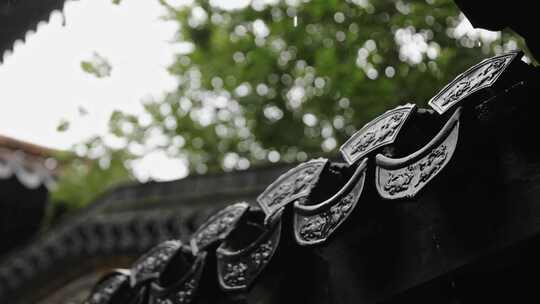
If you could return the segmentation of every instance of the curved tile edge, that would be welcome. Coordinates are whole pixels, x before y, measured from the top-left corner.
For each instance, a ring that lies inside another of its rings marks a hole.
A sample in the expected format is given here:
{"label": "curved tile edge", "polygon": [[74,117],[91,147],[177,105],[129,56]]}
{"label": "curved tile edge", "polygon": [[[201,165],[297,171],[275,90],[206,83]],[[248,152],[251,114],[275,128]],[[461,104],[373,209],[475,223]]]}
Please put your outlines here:
{"label": "curved tile edge", "polygon": [[363,191],[365,181],[367,164],[367,158],[365,158],[358,166],[348,182],[335,194],[330,198],[324,201],[314,205],[304,205],[299,201],[295,201],[294,205],[294,233],[296,242],[300,245],[304,246],[320,244],[324,242],[345,222],[356,206]]}
{"label": "curved tile edge", "polygon": [[396,159],[389,158],[381,154],[376,155],[375,183],[377,190],[381,197],[391,200],[405,198],[413,198],[436,176],[440,173],[449,162],[453,155],[457,145],[459,133],[460,117],[462,109],[458,108],[445,124],[436,136],[427,144],[419,150],[405,157]]}

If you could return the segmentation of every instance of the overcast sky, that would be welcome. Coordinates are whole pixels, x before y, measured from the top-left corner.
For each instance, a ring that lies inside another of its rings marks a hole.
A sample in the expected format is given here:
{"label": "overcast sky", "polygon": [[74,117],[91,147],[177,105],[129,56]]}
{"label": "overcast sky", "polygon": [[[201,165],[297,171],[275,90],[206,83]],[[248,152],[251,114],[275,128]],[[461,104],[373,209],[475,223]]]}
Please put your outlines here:
{"label": "overcast sky", "polygon": [[[149,96],[157,96],[175,87],[176,80],[166,72],[166,67],[171,61],[178,45],[171,43],[178,25],[160,20],[164,11],[157,1],[142,1],[126,0],[120,5],[113,5],[111,0],[84,0],[80,1],[67,1],[64,12],[65,24],[62,15],[55,11],[48,22],[40,24],[36,33],[28,33],[25,42],[16,44],[13,54],[6,56],[0,67],[0,134],[55,148],[66,149],[92,135],[106,133],[109,114],[116,108],[135,113],[141,111],[140,101]],[[93,51],[98,53],[109,60],[113,68],[110,77],[99,79],[82,71],[79,63],[92,57]],[[162,179],[176,178],[185,174],[182,164],[176,161],[171,168],[170,163],[153,172],[149,172],[160,156],[153,155],[154,161],[139,170],[142,177],[150,175]],[[63,118],[71,122],[68,132],[60,133],[55,129]],[[86,109],[88,114],[83,116],[79,114],[79,107]]]}

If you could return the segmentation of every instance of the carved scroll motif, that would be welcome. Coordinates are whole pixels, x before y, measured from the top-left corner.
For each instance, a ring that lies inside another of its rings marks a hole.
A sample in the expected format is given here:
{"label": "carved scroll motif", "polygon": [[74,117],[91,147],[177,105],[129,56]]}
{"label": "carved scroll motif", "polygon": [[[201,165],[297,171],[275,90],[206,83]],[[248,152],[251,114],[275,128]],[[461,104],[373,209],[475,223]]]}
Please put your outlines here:
{"label": "carved scroll motif", "polygon": [[112,274],[97,285],[95,289],[89,297],[83,304],[107,304],[112,303],[111,301],[116,293],[118,292],[122,285],[127,284],[129,277],[125,274],[119,273]]}
{"label": "carved scroll motif", "polygon": [[151,298],[153,299],[153,303],[158,304],[188,304],[192,302],[197,294],[205,263],[206,253],[202,252],[197,258],[194,264],[188,273],[182,278],[181,282],[173,283],[171,288],[164,289],[160,287],[154,282],[152,285]]}
{"label": "carved scroll motif", "polygon": [[410,115],[410,114],[415,107],[413,104],[407,104],[388,111],[373,120],[367,124],[360,130],[355,133],[341,146],[340,150],[345,160],[350,164],[352,164],[363,158],[369,153],[382,146],[390,144],[394,142],[400,130]]}
{"label": "carved scroll motif", "polygon": [[281,231],[281,223],[277,222],[271,230],[264,232],[262,236],[253,243],[249,245],[245,248],[237,252],[229,252],[221,247],[217,249],[218,269],[218,276],[221,288],[225,290],[245,290],[252,284],[270,261],[278,247]]}
{"label": "carved scroll motif", "polygon": [[364,159],[348,182],[332,197],[324,202],[314,205],[306,205],[305,202],[299,201],[295,202],[294,226],[296,241],[301,245],[311,245],[323,242],[342,224],[351,213],[358,201],[363,189],[365,179],[367,159]]}
{"label": "carved scroll motif", "polygon": [[458,109],[432,141],[418,151],[406,157],[398,159],[391,159],[379,154],[376,158],[376,186],[379,193],[383,198],[391,199],[395,199],[407,197],[412,198],[435,177],[448,163],[452,157],[456,147],[459,133],[459,121],[460,109]]}
{"label": "carved scroll motif", "polygon": [[202,250],[213,243],[217,241],[225,239],[230,232],[235,228],[236,224],[240,219],[244,213],[248,210],[249,206],[247,203],[236,203],[225,208],[216,213],[216,214],[207,220],[193,235],[191,240],[191,244],[195,251]]}
{"label": "carved scroll motif", "polygon": [[131,271],[130,283],[132,287],[146,280],[157,278],[166,266],[171,257],[178,251],[181,246],[181,241],[171,240],[160,243],[138,259],[133,265]]}
{"label": "carved scroll motif", "polygon": [[440,114],[442,114],[465,98],[478,91],[485,88],[491,87],[510,64],[517,56],[521,57],[522,52],[513,52],[493,57],[482,61],[461,74],[457,77],[430,100],[428,104],[436,111]]}
{"label": "carved scroll motif", "polygon": [[327,162],[327,159],[320,158],[303,163],[285,173],[281,176],[269,186],[258,196],[257,201],[261,208],[265,213],[267,218],[271,217],[282,208],[289,203],[303,196],[307,196],[314,185],[320,173],[323,169]]}

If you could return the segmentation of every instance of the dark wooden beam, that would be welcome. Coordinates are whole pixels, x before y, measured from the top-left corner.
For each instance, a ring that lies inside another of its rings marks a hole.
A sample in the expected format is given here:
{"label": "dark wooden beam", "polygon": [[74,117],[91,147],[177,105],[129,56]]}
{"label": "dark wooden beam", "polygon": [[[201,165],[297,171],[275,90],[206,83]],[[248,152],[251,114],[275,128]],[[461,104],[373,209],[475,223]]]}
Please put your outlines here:
{"label": "dark wooden beam", "polygon": [[36,31],[38,23],[43,21],[47,22],[51,13],[56,10],[62,10],[65,0],[42,0],[38,1],[32,0],[0,0],[0,63],[2,60],[4,52],[12,50],[14,42],[21,39],[23,42],[28,31]]}

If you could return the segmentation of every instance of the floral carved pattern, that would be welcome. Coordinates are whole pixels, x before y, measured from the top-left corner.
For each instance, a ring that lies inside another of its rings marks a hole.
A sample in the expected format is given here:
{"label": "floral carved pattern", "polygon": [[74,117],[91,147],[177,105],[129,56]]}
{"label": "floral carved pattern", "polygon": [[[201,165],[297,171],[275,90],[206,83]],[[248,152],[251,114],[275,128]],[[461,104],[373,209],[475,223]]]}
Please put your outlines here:
{"label": "floral carved pattern", "polygon": [[324,242],[344,222],[354,209],[360,197],[363,190],[366,174],[367,159],[364,159],[355,170],[354,174],[350,177],[334,195],[322,202],[312,201],[310,197],[297,200],[294,204],[294,217],[293,221],[294,227],[294,233],[296,241],[299,245],[312,245]]}
{"label": "floral carved pattern", "polygon": [[97,286],[96,290],[92,294],[86,301],[85,304],[105,304],[110,302],[113,296],[122,285],[127,281],[128,277],[124,275],[113,275],[105,280]]}
{"label": "floral carved pattern", "polygon": [[246,273],[248,270],[248,266],[242,262],[236,263],[227,263],[225,269],[225,273],[223,277],[224,282],[229,286],[237,286],[242,285],[246,283]]}
{"label": "floral carved pattern", "polygon": [[192,239],[195,243],[199,250],[203,249],[218,240],[223,239],[234,229],[235,225],[248,208],[250,206],[245,203],[238,203],[227,207],[220,211],[214,216],[213,216],[196,231]]}
{"label": "floral carved pattern", "polygon": [[340,149],[342,154],[349,164],[351,164],[362,158],[369,153],[382,146],[392,143],[395,139],[401,128],[406,121],[414,107],[411,103],[403,106],[398,107],[383,114],[364,126],[363,128],[355,133],[351,137]]}
{"label": "floral carved pattern", "polygon": [[199,285],[199,278],[193,278],[185,282],[180,289],[168,297],[160,298],[156,298],[155,301],[156,304],[187,304],[192,302],[194,298]]}
{"label": "floral carved pattern", "polygon": [[381,155],[377,155],[376,161],[377,165],[376,172],[376,186],[379,193],[382,197],[389,199],[394,199],[407,197],[409,198],[413,197],[437,175],[439,174],[448,163],[452,157],[457,145],[459,130],[459,121],[460,109],[458,109],[432,141],[422,149],[404,158],[398,159],[389,159]]}
{"label": "floral carved pattern", "polygon": [[447,145],[442,145],[437,148],[433,150],[429,154],[426,159],[418,163],[418,167],[420,174],[419,178],[415,186],[416,187],[423,183],[425,183],[442,168],[442,166],[448,155],[447,149]]}
{"label": "floral carved pattern", "polygon": [[181,242],[172,240],[161,243],[139,258],[132,267],[131,280],[131,286],[134,286],[145,280],[157,277],[158,275],[163,269],[168,261],[181,246]]}
{"label": "floral carved pattern", "polygon": [[[390,172],[388,180],[384,184],[383,189],[387,192],[392,195],[409,190],[411,186],[417,188],[425,183],[441,169],[448,155],[447,148],[444,144],[433,150],[422,160],[412,165],[407,166],[406,169],[398,173],[394,173]],[[413,179],[416,179],[416,183],[413,183]]]}
{"label": "floral carved pattern", "polygon": [[307,196],[314,185],[320,173],[327,162],[327,159],[317,159],[299,165],[284,174],[268,187],[265,190],[257,199],[258,203],[265,212],[268,217],[272,215],[278,210],[287,204],[302,196]]}
{"label": "floral carved pattern", "polygon": [[299,229],[299,234],[304,241],[313,241],[326,238],[330,233],[347,215],[353,206],[355,195],[354,193],[350,193],[338,201],[339,202],[326,211],[312,216],[303,216],[302,223]]}
{"label": "floral carved pattern", "polygon": [[161,291],[160,290],[156,291],[155,285],[152,285],[152,289],[150,293],[153,301],[149,303],[164,304],[187,304],[193,302],[199,288],[201,278],[205,263],[206,253],[201,253],[197,258],[189,273],[179,282],[170,285],[174,286]]}
{"label": "floral carved pattern", "polygon": [[462,100],[474,93],[484,88],[491,87],[510,64],[520,53],[517,52],[510,53],[490,58],[479,63],[460,75],[444,88],[435,96],[429,101],[429,105],[436,111],[441,114]]}
{"label": "floral carved pattern", "polygon": [[351,151],[352,155],[359,153],[365,152],[369,148],[378,144],[384,141],[394,134],[397,129],[402,118],[404,117],[405,113],[399,112],[392,115],[383,121],[383,123],[376,129],[368,131],[362,134],[358,139],[357,143]]}
{"label": "floral carved pattern", "polygon": [[181,290],[177,292],[176,297],[177,295],[177,303],[180,304],[189,303],[192,301],[195,294],[195,290],[197,289],[199,281],[195,279],[192,279],[190,280],[184,284]]}
{"label": "floral carved pattern", "polygon": [[251,259],[256,266],[259,267],[269,262],[273,250],[272,241],[273,240],[268,240],[268,241],[260,245],[251,255]]}
{"label": "floral carved pattern", "polygon": [[392,195],[404,191],[408,189],[411,183],[414,176],[414,166],[408,166],[406,171],[398,173],[389,173],[389,177],[387,181],[384,186],[384,190]]}
{"label": "floral carved pattern", "polygon": [[249,256],[245,261],[240,261],[236,263],[230,263],[226,264],[225,272],[223,279],[226,284],[230,286],[240,286],[246,284],[249,277],[252,277],[258,273],[260,269],[266,265],[270,260],[274,249],[272,240],[268,240],[268,241],[259,245]]}
{"label": "floral carved pattern", "polygon": [[265,237],[257,241],[258,242],[254,247],[249,246],[247,250],[244,249],[239,252],[231,253],[224,253],[219,247],[217,252],[218,264],[218,274],[220,281],[221,287],[227,290],[239,290],[247,288],[259,275],[271,260],[277,248],[281,232],[280,223],[277,223],[273,230],[265,232]]}

